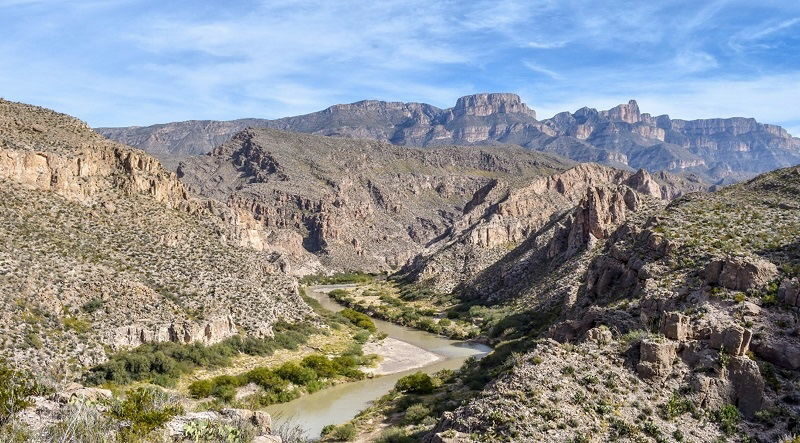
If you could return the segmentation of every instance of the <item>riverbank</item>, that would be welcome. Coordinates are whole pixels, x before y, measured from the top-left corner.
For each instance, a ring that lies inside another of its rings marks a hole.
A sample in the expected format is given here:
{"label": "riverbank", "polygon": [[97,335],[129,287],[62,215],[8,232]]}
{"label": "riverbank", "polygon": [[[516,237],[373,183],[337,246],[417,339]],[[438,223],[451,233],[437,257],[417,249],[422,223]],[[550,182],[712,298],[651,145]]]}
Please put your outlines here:
{"label": "riverbank", "polygon": [[357,285],[337,288],[327,292],[337,303],[375,318],[459,340],[464,340],[476,337],[480,334],[480,328],[472,323],[455,318],[448,318],[449,310],[456,304],[446,296],[429,292],[420,293],[422,290],[410,285],[399,286],[395,281],[373,281]]}
{"label": "riverbank", "polygon": [[443,357],[419,347],[411,344],[391,337],[388,337],[377,342],[371,342],[364,345],[363,349],[366,354],[375,354],[381,357],[377,367],[371,368],[365,368],[363,372],[376,376],[392,374],[420,368],[443,359]]}
{"label": "riverbank", "polygon": [[[379,333],[386,334],[386,338],[378,342],[363,345],[365,353],[383,354],[383,359],[375,369],[375,377],[359,381],[339,384],[285,403],[268,406],[265,411],[271,414],[276,425],[288,423],[299,426],[311,437],[317,437],[326,425],[348,422],[393,389],[399,379],[418,371],[433,374],[443,370],[456,370],[470,357],[483,355],[491,350],[487,347],[476,343],[448,339],[441,336],[379,320],[373,319]],[[306,288],[306,295],[314,300],[321,306],[331,311],[340,311],[345,308],[330,298],[326,293],[339,289],[353,290],[357,285],[331,285]]]}

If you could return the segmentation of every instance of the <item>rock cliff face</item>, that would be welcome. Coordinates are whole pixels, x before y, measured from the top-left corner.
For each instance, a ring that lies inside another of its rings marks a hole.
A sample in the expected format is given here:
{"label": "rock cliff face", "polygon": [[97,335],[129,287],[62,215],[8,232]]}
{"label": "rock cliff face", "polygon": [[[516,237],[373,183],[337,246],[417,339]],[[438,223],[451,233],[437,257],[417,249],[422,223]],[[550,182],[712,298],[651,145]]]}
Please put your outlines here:
{"label": "rock cliff face", "polygon": [[[66,361],[75,359],[79,365],[92,365],[104,359],[106,347],[116,348],[157,341],[214,343],[237,333],[269,335],[278,320],[298,321],[312,314],[296,292],[296,282],[279,271],[290,263],[268,247],[267,234],[256,225],[250,213],[237,212],[218,202],[191,197],[174,173],[168,172],[154,158],[141,151],[114,143],[92,132],[82,121],[41,108],[0,100],[0,258],[0,349],[17,364],[43,370],[69,371]],[[261,253],[244,246],[261,246]]]}
{"label": "rock cliff face", "polygon": [[[445,413],[424,441],[465,441],[458,438],[511,440],[564,441],[587,435],[602,441],[616,439],[631,429],[649,435],[676,435],[705,442],[736,431],[762,441],[779,441],[784,434],[797,432],[798,390],[796,383],[800,362],[796,297],[800,257],[797,234],[800,224],[800,167],[778,170],[717,192],[688,194],[665,205],[656,186],[643,185],[643,177],[610,176],[587,187],[575,208],[496,256],[488,267],[456,286],[454,293],[469,303],[506,314],[492,329],[502,346],[528,350],[507,358],[501,366],[479,363],[473,370],[479,373],[500,372],[491,383],[482,383],[478,393],[452,412]],[[697,422],[698,415],[687,412],[695,408],[715,416],[734,407],[741,413],[741,423],[718,427],[714,421]],[[609,420],[611,427],[596,426],[597,420]],[[613,403],[613,410],[601,407]]]}
{"label": "rock cliff face", "polygon": [[430,243],[446,233],[469,205],[473,207],[493,189],[519,185],[529,179],[566,169],[571,163],[551,156],[512,148],[441,148],[424,150],[398,147],[379,142],[303,135],[271,130],[247,130],[206,156],[189,159],[179,167],[180,178],[198,193],[223,201],[236,212],[246,212],[268,233],[272,246],[299,255],[312,254],[332,269],[388,270],[400,267]]}
{"label": "rock cliff face", "polygon": [[637,169],[697,174],[710,182],[728,183],[749,178],[759,173],[800,163],[800,139],[791,137],[782,127],[760,123],[747,118],[711,119],[687,121],[642,113],[634,100],[605,111],[583,108],[574,113],[562,112],[549,119],[538,121],[535,113],[513,93],[473,94],[459,99],[455,107],[443,110],[426,104],[370,101],[333,106],[320,112],[274,120],[249,119],[226,122],[208,121],[189,121],[142,127],[120,128],[97,128],[98,132],[112,139],[138,147],[165,158],[210,152],[216,145],[228,140],[245,127],[263,127],[321,135],[373,139],[410,146],[518,144],[530,149],[555,153],[579,162],[594,162]]}
{"label": "rock cliff face", "polygon": [[[460,219],[456,220],[446,236],[431,244],[403,270],[416,281],[446,292],[473,279],[484,280],[470,289],[495,298],[503,296],[506,284],[508,290],[517,283],[530,280],[525,270],[556,258],[567,259],[582,249],[595,247],[597,241],[608,238],[618,226],[625,222],[629,213],[639,210],[643,198],[654,204],[659,201],[667,201],[686,192],[704,190],[702,185],[664,174],[661,183],[644,170],[632,173],[593,164],[582,164],[562,173],[536,179],[517,187],[495,182],[490,190],[481,194],[479,202],[473,201]],[[507,271],[508,275],[501,280],[492,277]]]}

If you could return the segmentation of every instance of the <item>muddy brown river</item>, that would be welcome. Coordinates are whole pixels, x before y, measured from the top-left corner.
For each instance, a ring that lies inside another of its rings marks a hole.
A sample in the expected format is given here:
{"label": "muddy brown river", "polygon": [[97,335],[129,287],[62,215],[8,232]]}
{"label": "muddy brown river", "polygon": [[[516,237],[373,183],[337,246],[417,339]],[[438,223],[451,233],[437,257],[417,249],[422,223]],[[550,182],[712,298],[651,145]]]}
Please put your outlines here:
{"label": "muddy brown river", "polygon": [[[413,372],[422,371],[431,374],[443,369],[458,369],[470,356],[483,356],[491,350],[488,346],[476,343],[452,340],[426,332],[397,325],[377,319],[373,319],[379,331],[385,333],[390,337],[412,344],[438,355],[441,359],[426,366],[406,371],[339,385],[316,392],[287,403],[273,405],[265,408],[273,417],[273,428],[287,422],[301,426],[311,438],[318,438],[323,427],[329,424],[340,424],[353,418],[357,413],[370,405],[372,401],[379,398],[391,390],[398,379]],[[353,287],[353,285],[329,285],[308,288],[307,294],[320,302],[324,308],[334,311],[338,311],[345,308],[329,297],[326,293],[333,289]]]}

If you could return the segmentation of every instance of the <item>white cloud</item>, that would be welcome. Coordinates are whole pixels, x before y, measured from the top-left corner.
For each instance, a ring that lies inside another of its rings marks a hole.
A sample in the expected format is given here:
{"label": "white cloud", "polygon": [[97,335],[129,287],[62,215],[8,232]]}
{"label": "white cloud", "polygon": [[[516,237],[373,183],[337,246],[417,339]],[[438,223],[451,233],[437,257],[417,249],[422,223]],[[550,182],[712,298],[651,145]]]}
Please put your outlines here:
{"label": "white cloud", "polygon": [[673,61],[677,67],[686,72],[701,72],[716,68],[719,66],[716,58],[709,53],[701,51],[686,50],[678,53]]}
{"label": "white cloud", "polygon": [[550,42],[540,41],[530,41],[525,44],[525,47],[536,49],[552,49],[561,48],[567,45],[567,41],[554,41]]}
{"label": "white cloud", "polygon": [[523,65],[530,70],[537,73],[542,74],[549,77],[554,80],[561,80],[563,77],[558,73],[539,65],[529,61],[523,61]]}

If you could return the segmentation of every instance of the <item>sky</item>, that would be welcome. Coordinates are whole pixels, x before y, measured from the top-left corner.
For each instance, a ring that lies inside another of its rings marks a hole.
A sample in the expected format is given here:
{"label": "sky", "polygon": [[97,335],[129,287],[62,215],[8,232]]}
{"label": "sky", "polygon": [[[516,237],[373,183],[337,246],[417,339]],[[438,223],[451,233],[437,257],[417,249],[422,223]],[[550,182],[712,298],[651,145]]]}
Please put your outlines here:
{"label": "sky", "polygon": [[579,1],[575,0],[331,0],[215,1],[191,0],[0,0],[0,97],[43,106],[81,118],[94,127],[141,125],[195,119],[275,118],[312,112],[337,104],[367,99],[424,102],[443,108],[452,107],[458,97],[479,92],[515,92],[543,118],[588,106],[603,110],[635,98],[643,111],[685,119],[742,116],[784,126],[796,136],[800,131],[800,1],[740,0]]}

